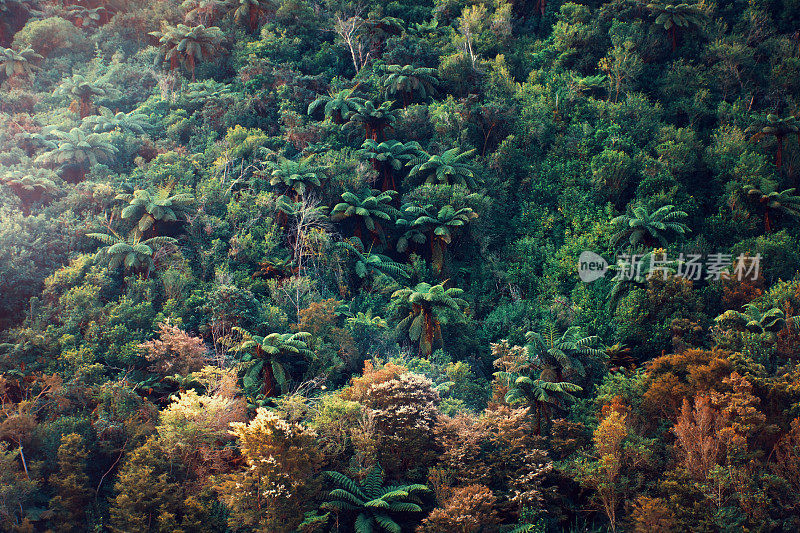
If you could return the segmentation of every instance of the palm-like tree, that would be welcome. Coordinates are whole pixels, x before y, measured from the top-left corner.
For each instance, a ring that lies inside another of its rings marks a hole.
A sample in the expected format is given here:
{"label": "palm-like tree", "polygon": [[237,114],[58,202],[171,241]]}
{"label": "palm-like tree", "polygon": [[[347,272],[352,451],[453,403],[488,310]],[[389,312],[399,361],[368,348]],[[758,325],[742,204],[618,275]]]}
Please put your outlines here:
{"label": "palm-like tree", "polygon": [[762,209],[764,218],[765,233],[772,232],[772,215],[775,213],[780,213],[788,215],[794,218],[800,218],[800,196],[795,195],[795,188],[778,191],[766,192],[760,189],[753,187],[745,187],[744,191],[748,199]]}
{"label": "palm-like tree", "polygon": [[361,124],[365,130],[365,137],[368,139],[379,140],[385,140],[384,129],[392,127],[396,123],[397,117],[396,113],[392,108],[392,101],[386,101],[377,106],[371,101],[367,101],[363,103],[355,102],[355,109],[347,114],[348,121],[357,124]]}
{"label": "palm-like tree", "polygon": [[38,54],[31,48],[27,48],[20,51],[16,51],[10,48],[2,48],[0,51],[0,67],[5,74],[6,78],[10,79],[15,76],[31,76],[34,70],[40,68],[34,64],[33,62],[44,58]]}
{"label": "palm-like tree", "polygon": [[292,190],[295,200],[300,196],[304,195],[312,186],[321,187],[321,179],[326,177],[321,171],[321,169],[310,165],[308,159],[294,160],[283,158],[276,162],[268,162],[267,166],[271,171],[270,185],[275,186],[283,184],[288,190]]}
{"label": "palm-like tree", "polygon": [[6,174],[0,180],[0,181],[10,188],[20,200],[22,212],[24,216],[30,215],[32,205],[57,190],[57,186],[52,180],[17,171]]}
{"label": "palm-like tree", "polygon": [[80,105],[79,113],[81,118],[87,117],[91,113],[92,107],[92,101],[95,96],[106,96],[106,89],[100,84],[87,81],[85,77],[79,74],[75,74],[60,85],[54,93],[56,95],[65,94],[79,101]]}
{"label": "palm-like tree", "polygon": [[187,11],[184,17],[186,21],[197,22],[207,24],[213,21],[223,10],[225,6],[225,2],[221,0],[185,0],[180,6]]}
{"label": "palm-like tree", "polygon": [[104,21],[109,21],[110,14],[104,6],[99,6],[95,8],[90,8],[80,5],[70,5],[65,8],[66,14],[72,19],[75,26],[83,28],[95,27],[101,25]]}
{"label": "palm-like tree", "polygon": [[392,305],[401,315],[405,315],[396,326],[396,331],[408,336],[412,342],[419,342],[419,352],[428,356],[432,351],[433,346],[442,344],[441,325],[465,323],[465,318],[462,308],[467,307],[467,302],[459,297],[463,294],[463,289],[455,288],[445,289],[444,284],[431,285],[424,282],[418,284],[413,288],[406,288],[395,291],[392,295]]}
{"label": "palm-like tree", "polygon": [[145,127],[149,126],[146,116],[140,113],[135,112],[127,113],[120,112],[114,113],[108,108],[100,106],[98,110],[99,115],[93,115],[85,118],[84,121],[87,125],[92,125],[92,131],[96,133],[104,133],[116,130],[123,131],[128,131],[135,134],[141,135],[145,133]]}
{"label": "palm-like tree", "polygon": [[381,174],[382,178],[381,190],[396,190],[394,175],[401,170],[406,163],[420,156],[424,152],[418,142],[414,141],[403,143],[396,140],[390,140],[379,143],[372,139],[366,139],[358,152],[360,156],[371,161],[373,168]]}
{"label": "palm-like tree", "polygon": [[765,120],[750,127],[748,130],[755,133],[750,139],[757,140],[767,136],[771,136],[775,137],[777,144],[775,163],[776,167],[780,169],[782,165],[782,157],[784,141],[787,136],[796,135],[800,143],[800,122],[793,116],[782,117],[772,114],[768,114]]}
{"label": "palm-like tree", "polygon": [[784,311],[778,308],[772,308],[762,313],[755,304],[748,304],[744,306],[745,312],[743,313],[733,310],[728,310],[716,318],[714,322],[716,326],[724,330],[748,331],[754,333],[776,333],[781,330],[786,326],[786,317]]}
{"label": "palm-like tree", "polygon": [[417,513],[422,511],[419,493],[430,492],[427,486],[419,484],[387,486],[383,486],[383,470],[378,464],[370,470],[362,485],[338,472],[328,471],[324,474],[333,481],[336,487],[329,494],[329,500],[323,504],[323,509],[355,515],[354,524],[354,533],[371,533],[377,530],[392,533],[400,533],[401,527],[391,516],[396,514]]}
{"label": "palm-like tree", "polygon": [[82,180],[90,167],[100,163],[112,162],[117,152],[117,148],[110,144],[103,135],[94,133],[89,134],[78,128],[74,128],[68,132],[55,130],[51,133],[58,138],[58,143],[55,148],[39,156],[35,162],[77,170],[77,179]]}
{"label": "palm-like tree", "polygon": [[139,219],[133,231],[141,235],[150,230],[156,222],[173,222],[178,221],[180,217],[192,212],[192,205],[195,200],[191,194],[187,193],[172,194],[175,187],[174,182],[170,182],[158,188],[155,194],[143,189],[135,191],[131,194],[127,193],[117,194],[116,199],[129,203],[122,209],[121,218],[126,219]]}
{"label": "palm-like tree", "polygon": [[336,93],[331,92],[329,95],[322,95],[315,99],[308,107],[308,114],[313,115],[321,107],[323,107],[324,116],[332,119],[335,124],[343,124],[348,116],[352,113],[357,111],[358,107],[365,104],[365,99],[354,95],[358,85],[352,88],[343,90]]}
{"label": "palm-like tree", "polygon": [[159,39],[159,43],[163,49],[162,61],[169,63],[171,71],[179,65],[184,66],[191,74],[194,82],[196,65],[205,58],[211,56],[219,49],[223,36],[222,31],[217,27],[208,27],[201,25],[190,27],[183,24],[172,26],[165,24],[161,31],[151,32],[149,33]]}
{"label": "palm-like tree", "polygon": [[608,365],[611,371],[623,368],[631,368],[635,367],[636,360],[631,355],[631,349],[624,344],[618,343],[610,346],[605,349],[605,354],[608,358]]}
{"label": "palm-like tree", "polygon": [[435,76],[436,70],[431,68],[417,67],[410,65],[389,65],[385,67],[386,73],[381,81],[386,97],[400,94],[404,107],[409,104],[416,94],[423,100],[435,93],[435,84],[438,82]]}
{"label": "palm-like tree", "polygon": [[360,220],[356,225],[356,236],[360,238],[362,224],[370,232],[377,236],[382,229],[379,220],[390,221],[397,218],[400,212],[390,204],[398,192],[392,190],[382,191],[364,188],[355,193],[348,191],[341,195],[343,202],[336,204],[331,212],[331,220],[338,221],[355,216]]}
{"label": "palm-like tree", "polygon": [[412,228],[429,234],[431,246],[431,258],[436,269],[441,272],[443,268],[446,249],[452,240],[453,232],[479,216],[471,208],[465,207],[457,210],[451,205],[444,206],[437,211],[432,204],[422,207],[406,204],[404,208],[404,214],[409,217],[397,220],[397,226]]}
{"label": "palm-like tree", "polygon": [[[281,195],[276,200],[276,207],[279,214],[279,222],[281,225],[285,225],[289,218],[294,218],[302,215],[304,211],[308,209],[308,206],[302,201],[296,201],[285,195]],[[325,218],[328,207],[326,206],[317,206],[312,208],[314,212],[310,213],[316,218]]]}
{"label": "palm-like tree", "polygon": [[252,274],[252,278],[270,279],[283,280],[289,278],[299,270],[290,258],[271,258],[263,260],[259,264],[259,270]]}
{"label": "palm-like tree", "polygon": [[233,98],[235,96],[234,92],[231,88],[230,84],[221,83],[209,79],[198,82],[189,83],[186,92],[183,96],[186,102],[193,104],[204,104],[210,101],[215,101]]}
{"label": "palm-like tree", "polygon": [[232,329],[241,335],[242,340],[229,349],[235,352],[246,352],[243,361],[256,361],[247,371],[243,378],[243,384],[246,390],[254,391],[261,377],[261,388],[265,397],[272,397],[280,390],[281,394],[287,392],[291,381],[292,372],[298,372],[314,354],[309,348],[308,343],[312,335],[306,332],[288,333],[274,333],[264,336],[254,335],[238,327]]}
{"label": "palm-like tree", "polygon": [[228,5],[235,9],[234,14],[234,19],[240,23],[247,23],[251,31],[257,30],[259,19],[262,15],[274,10],[276,6],[274,0],[229,0]]}
{"label": "palm-like tree", "polygon": [[638,257],[636,261],[627,263],[622,258],[617,265],[610,266],[609,270],[617,273],[614,278],[614,285],[609,296],[609,309],[614,311],[621,300],[635,288],[646,288],[648,279],[653,276],[659,276],[663,278],[666,275],[674,274],[679,265],[679,261],[665,261],[663,258],[665,254],[665,249],[654,249]]}
{"label": "palm-like tree", "polygon": [[616,246],[626,238],[634,248],[640,244],[647,246],[655,246],[656,244],[667,245],[666,233],[671,231],[680,234],[684,234],[691,231],[681,220],[688,216],[685,212],[676,210],[674,205],[665,205],[651,213],[644,207],[635,207],[630,214],[621,215],[613,219],[611,223],[621,229],[611,237],[611,245]]}
{"label": "palm-like tree", "polygon": [[422,177],[427,184],[458,184],[468,188],[474,188],[476,184],[475,167],[466,161],[474,154],[475,148],[461,153],[457,147],[448,150],[439,155],[431,155],[426,153],[407,164],[413,165],[408,177]]}
{"label": "palm-like tree", "polygon": [[658,3],[650,3],[647,7],[656,17],[655,23],[660,26],[669,33],[671,40],[673,52],[677,49],[677,33],[679,28],[688,29],[692,27],[701,28],[706,19],[706,15],[699,6],[685,3],[676,4]]}
{"label": "palm-like tree", "polygon": [[99,262],[106,262],[112,271],[123,265],[128,269],[140,272],[146,270],[146,278],[154,265],[153,256],[156,251],[164,246],[177,244],[177,240],[171,237],[159,236],[142,241],[140,235],[136,234],[124,238],[112,231],[112,234],[98,233],[90,233],[86,235],[96,239],[106,245],[97,252],[95,260]]}
{"label": "palm-like tree", "polygon": [[394,261],[387,256],[375,253],[366,250],[364,245],[359,238],[355,237],[334,244],[336,248],[343,250],[354,259],[354,270],[357,276],[362,280],[366,278],[376,279],[382,277],[387,277],[393,281],[397,278],[407,279],[410,275],[408,266]]}
{"label": "palm-like tree", "polygon": [[542,369],[541,380],[561,382],[564,376],[577,374],[583,378],[586,374],[583,359],[587,357],[599,357],[604,354],[603,350],[592,347],[600,339],[596,336],[585,336],[578,326],[572,326],[559,336],[554,325],[550,325],[545,333],[535,332],[526,332],[526,338],[528,351]]}
{"label": "palm-like tree", "polygon": [[519,403],[534,408],[537,415],[536,433],[541,433],[542,419],[549,421],[552,409],[565,410],[567,404],[577,400],[571,393],[584,390],[579,386],[569,382],[554,382],[541,379],[533,379],[527,376],[521,376],[508,372],[496,372],[494,376],[508,384],[508,390],[504,398],[507,403],[512,405]]}

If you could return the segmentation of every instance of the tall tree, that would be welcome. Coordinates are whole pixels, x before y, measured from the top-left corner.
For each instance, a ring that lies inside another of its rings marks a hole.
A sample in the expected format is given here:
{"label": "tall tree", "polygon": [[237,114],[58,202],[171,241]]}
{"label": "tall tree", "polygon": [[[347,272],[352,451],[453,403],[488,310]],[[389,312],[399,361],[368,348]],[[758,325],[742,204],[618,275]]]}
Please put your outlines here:
{"label": "tall tree", "polygon": [[410,275],[408,266],[391,260],[388,256],[372,252],[371,250],[366,250],[364,245],[358,237],[355,237],[336,243],[335,247],[344,251],[351,257],[354,262],[354,270],[359,279],[369,278],[375,280],[384,277],[396,282],[395,278],[407,279]]}
{"label": "tall tree", "polygon": [[795,195],[795,189],[788,189],[781,191],[777,191],[767,192],[761,189],[753,187],[745,187],[744,191],[748,199],[763,211],[764,223],[765,232],[769,233],[773,230],[772,218],[774,214],[779,213],[787,215],[793,218],[800,218],[800,196]]}
{"label": "tall tree", "polygon": [[332,119],[335,124],[344,124],[351,113],[356,112],[359,106],[365,105],[366,99],[356,96],[355,92],[358,86],[357,84],[355,87],[326,95],[322,95],[316,98],[308,107],[307,111],[309,115],[314,115],[322,106],[324,116]]}
{"label": "tall tree", "polygon": [[374,168],[382,177],[381,190],[397,190],[395,182],[395,174],[399,172],[408,161],[420,156],[423,152],[421,146],[415,141],[404,143],[394,140],[390,140],[379,143],[372,139],[366,139],[358,153],[362,157],[370,160]]}
{"label": "tall tree", "polygon": [[384,130],[393,127],[397,120],[396,112],[392,108],[392,102],[386,101],[377,106],[371,101],[367,101],[362,104],[356,102],[355,109],[348,114],[348,122],[360,124],[364,127],[366,139],[385,140]]}
{"label": "tall tree", "polygon": [[176,185],[171,181],[158,188],[155,194],[145,189],[137,190],[131,194],[125,193],[116,195],[116,199],[129,203],[122,209],[121,218],[126,219],[138,219],[133,231],[142,236],[158,222],[177,222],[179,218],[192,212],[192,205],[195,200],[192,194],[186,193],[173,194]]}
{"label": "tall tree", "polygon": [[201,25],[190,27],[183,24],[172,26],[165,24],[161,31],[149,32],[159,40],[159,44],[163,49],[162,61],[169,63],[171,71],[179,65],[183,65],[191,74],[193,82],[195,79],[195,68],[198,63],[207,58],[211,57],[219,50],[223,35],[222,31],[216,26],[208,27]]}
{"label": "tall tree", "polygon": [[397,221],[398,226],[417,229],[428,234],[430,240],[432,261],[437,271],[442,272],[445,262],[445,254],[448,246],[452,241],[453,233],[459,228],[463,227],[478,216],[471,208],[465,207],[457,210],[451,205],[444,206],[437,211],[432,204],[423,207],[406,204],[404,208],[404,213],[407,218],[402,218]]}
{"label": "tall tree", "polygon": [[444,283],[435,285],[423,282],[418,284],[413,288],[406,288],[396,291],[392,295],[392,305],[401,316],[405,315],[396,326],[396,331],[408,336],[412,342],[419,343],[420,354],[431,355],[434,345],[442,345],[441,326],[451,324],[464,324],[466,320],[462,309],[467,307],[467,302],[460,298],[464,291],[458,288],[445,288]]}
{"label": "tall tree", "polygon": [[423,100],[435,93],[435,85],[437,81],[435,76],[436,70],[431,68],[417,67],[410,65],[389,65],[385,67],[385,74],[381,80],[384,92],[387,98],[400,94],[404,107],[408,106],[416,94]]}
{"label": "tall tree", "polygon": [[275,0],[229,0],[228,5],[235,9],[234,14],[234,19],[239,23],[247,23],[253,33],[258,27],[259,20],[261,16],[276,10],[276,4]]}
{"label": "tall tree", "polygon": [[31,208],[33,204],[40,201],[47,196],[53,194],[57,189],[56,184],[50,179],[20,172],[12,172],[0,177],[0,181],[10,188],[20,200],[23,216],[29,216],[31,212]]}
{"label": "tall tree", "polygon": [[145,277],[149,277],[149,273],[155,267],[153,257],[156,251],[168,245],[177,245],[177,240],[171,237],[159,236],[142,241],[140,235],[131,235],[125,238],[112,231],[112,234],[98,233],[88,233],[88,237],[94,238],[106,245],[96,252],[95,260],[99,262],[106,262],[110,270],[114,270],[123,265],[128,269],[138,272],[145,271]]}
{"label": "tall tree", "polygon": [[692,5],[685,3],[678,4],[656,3],[650,3],[647,7],[656,17],[655,23],[667,31],[670,37],[673,51],[677,50],[678,32],[679,28],[688,29],[695,27],[701,29],[706,19],[704,11],[697,5]]}
{"label": "tall tree", "polygon": [[87,133],[79,128],[74,128],[67,132],[56,130],[51,133],[58,139],[56,147],[38,156],[35,162],[62,168],[70,173],[74,173],[75,178],[79,181],[84,179],[87,172],[91,167],[99,163],[108,163],[113,161],[118,151],[116,147],[109,143],[106,136],[94,133]]}
{"label": "tall tree", "polygon": [[[264,396],[268,398],[280,393],[286,393],[292,380],[292,373],[297,374],[307,363],[306,359],[314,358],[314,353],[309,349],[308,342],[313,336],[308,332],[286,333],[272,333],[265,336],[254,335],[238,327],[234,327],[233,331],[241,334],[241,341],[230,348],[233,352],[245,352],[244,362],[253,361],[253,365],[249,367],[243,378],[243,385],[246,391],[254,391],[260,388]],[[259,378],[262,386],[258,386]]]}
{"label": "tall tree", "polygon": [[634,207],[631,212],[614,218],[611,223],[620,229],[611,238],[611,245],[616,246],[626,238],[634,248],[641,244],[652,247],[658,245],[667,246],[666,234],[670,231],[681,235],[691,231],[681,220],[688,216],[685,212],[676,210],[674,205],[665,205],[651,213],[644,207]]}
{"label": "tall tree", "polygon": [[25,76],[30,77],[34,70],[40,68],[33,63],[44,58],[29,47],[18,52],[9,48],[2,48],[0,51],[0,67],[8,80],[16,76]]}
{"label": "tall tree", "polygon": [[778,169],[782,168],[782,157],[785,140],[787,136],[796,135],[800,143],[800,122],[794,116],[780,117],[774,114],[768,114],[764,120],[750,127],[749,131],[754,132],[751,140],[758,140],[770,135],[775,138],[777,145],[775,160],[775,164]]}
{"label": "tall tree", "polygon": [[475,148],[461,153],[458,147],[447,150],[440,155],[432,155],[425,153],[407,164],[412,166],[409,177],[419,177],[424,178],[424,182],[430,184],[457,184],[469,188],[476,188],[476,178],[475,167],[466,161],[474,154]]}
{"label": "tall tree", "polygon": [[396,194],[396,191],[381,191],[365,188],[355,193],[348,191],[341,195],[343,202],[336,204],[331,212],[331,220],[338,221],[353,217],[357,218],[355,233],[360,238],[362,225],[376,237],[381,235],[382,229],[379,220],[392,221],[398,217],[399,211],[390,204]]}
{"label": "tall tree", "polygon": [[321,187],[321,179],[326,177],[320,168],[310,165],[308,159],[292,160],[283,158],[276,162],[267,162],[267,168],[271,170],[271,174],[270,185],[275,186],[281,184],[291,191],[295,201],[300,196],[304,195],[312,186]]}
{"label": "tall tree", "polygon": [[584,359],[588,357],[600,357],[604,355],[603,350],[593,347],[600,339],[596,336],[585,336],[579,326],[570,326],[560,336],[552,323],[544,333],[530,331],[526,333],[527,348],[532,357],[538,362],[542,369],[540,378],[550,381],[561,382],[564,377],[576,374],[582,377],[586,375]]}
{"label": "tall tree", "polygon": [[84,123],[92,126],[92,131],[96,133],[104,133],[114,131],[124,131],[139,135],[145,134],[145,127],[149,126],[147,117],[143,114],[134,111],[129,113],[119,112],[115,113],[108,108],[102,106],[98,108],[98,114],[86,117]]}
{"label": "tall tree", "polygon": [[106,89],[102,84],[89,82],[83,75],[76,74],[66,80],[55,90],[54,95],[64,94],[76,99],[79,103],[79,114],[81,118],[88,117],[92,112],[92,102],[95,96],[106,96]]}

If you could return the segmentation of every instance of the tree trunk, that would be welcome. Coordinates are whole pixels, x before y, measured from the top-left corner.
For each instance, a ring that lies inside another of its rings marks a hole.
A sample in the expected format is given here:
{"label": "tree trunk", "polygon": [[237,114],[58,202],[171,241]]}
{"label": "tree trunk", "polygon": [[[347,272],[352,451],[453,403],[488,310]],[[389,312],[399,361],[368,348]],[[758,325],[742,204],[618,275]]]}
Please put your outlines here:
{"label": "tree trunk", "polygon": [[82,96],[80,99],[80,111],[79,113],[81,118],[84,118],[90,115],[91,109],[91,96]]}

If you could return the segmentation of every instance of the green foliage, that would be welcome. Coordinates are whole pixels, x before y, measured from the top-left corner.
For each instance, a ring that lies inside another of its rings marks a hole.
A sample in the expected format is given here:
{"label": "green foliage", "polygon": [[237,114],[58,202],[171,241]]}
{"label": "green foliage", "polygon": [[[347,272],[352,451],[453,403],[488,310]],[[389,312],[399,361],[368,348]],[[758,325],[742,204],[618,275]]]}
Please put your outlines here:
{"label": "green foliage", "polygon": [[459,297],[465,291],[454,287],[445,289],[444,284],[433,285],[424,282],[418,284],[413,288],[400,289],[392,294],[393,305],[401,319],[396,326],[396,331],[400,334],[408,337],[412,342],[418,343],[420,353],[429,355],[432,351],[434,345],[443,345],[442,326],[462,324],[466,322],[462,309],[467,306],[467,302]]}
{"label": "green foliage", "polygon": [[667,242],[665,234],[669,232],[684,234],[690,231],[687,225],[679,221],[687,216],[685,212],[676,210],[673,205],[665,205],[651,213],[644,207],[635,207],[630,214],[621,215],[611,221],[621,229],[611,237],[611,246],[617,246],[622,241],[627,239],[634,249],[641,244],[645,246],[654,246],[656,242],[666,248]]}
{"label": "green foliage", "polygon": [[367,533],[371,531],[386,531],[392,533],[400,533],[401,527],[391,516],[422,512],[421,502],[418,495],[429,491],[427,486],[418,484],[385,486],[381,467],[376,465],[369,472],[363,483],[357,483],[343,474],[333,471],[324,472],[337,487],[329,492],[329,500],[323,504],[324,508],[346,515],[355,515],[354,530],[358,533]]}

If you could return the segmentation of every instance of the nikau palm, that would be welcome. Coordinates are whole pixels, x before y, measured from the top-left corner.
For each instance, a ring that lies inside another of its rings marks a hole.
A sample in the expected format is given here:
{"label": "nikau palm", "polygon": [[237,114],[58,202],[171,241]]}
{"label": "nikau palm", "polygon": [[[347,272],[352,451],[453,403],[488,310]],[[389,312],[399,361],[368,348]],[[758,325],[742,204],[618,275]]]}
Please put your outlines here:
{"label": "nikau palm", "polygon": [[681,221],[688,216],[685,212],[676,210],[673,205],[665,205],[651,213],[644,207],[634,207],[632,213],[619,216],[611,220],[612,224],[621,228],[611,239],[611,245],[616,246],[622,241],[627,238],[630,244],[634,247],[639,245],[652,246],[659,244],[666,247],[667,241],[665,235],[669,232],[684,234],[691,230]]}
{"label": "nikau palm", "polygon": [[246,390],[255,390],[260,376],[262,383],[261,388],[265,397],[273,397],[277,392],[286,393],[292,378],[291,374],[304,366],[307,360],[314,356],[307,343],[313,336],[308,332],[286,333],[282,334],[274,333],[264,336],[253,335],[239,327],[235,327],[234,331],[242,336],[242,340],[229,350],[236,352],[245,352],[244,361],[256,361],[248,370],[243,377],[243,384]]}
{"label": "nikau palm", "polygon": [[400,313],[406,316],[396,325],[396,331],[400,334],[406,335],[411,341],[419,344],[419,350],[421,354],[430,355],[434,345],[442,345],[441,325],[466,323],[462,309],[467,306],[467,302],[459,297],[463,294],[463,289],[455,288],[445,289],[444,284],[432,285],[423,282],[418,284],[413,288],[407,288],[396,291],[392,294],[392,304]]}
{"label": "nikau palm", "polygon": [[354,532],[359,533],[372,533],[375,529],[394,533],[401,533],[401,527],[391,516],[403,513],[418,513],[422,511],[421,502],[418,495],[429,491],[428,487],[420,484],[388,486],[383,486],[383,470],[377,465],[370,470],[362,485],[338,472],[328,471],[324,474],[338,486],[329,493],[329,500],[323,504],[323,508],[339,513],[356,515],[354,521]]}

